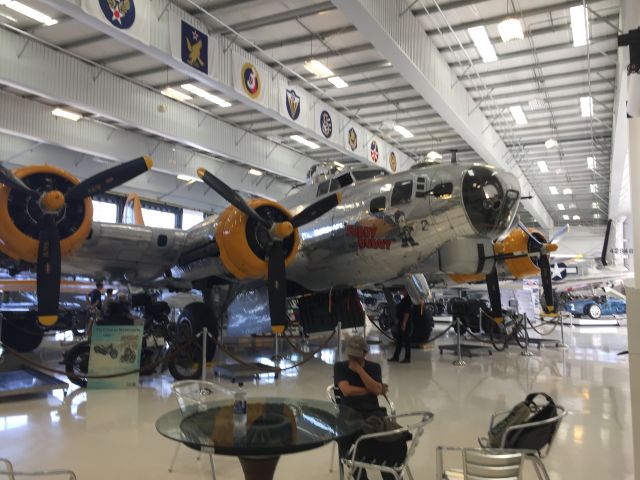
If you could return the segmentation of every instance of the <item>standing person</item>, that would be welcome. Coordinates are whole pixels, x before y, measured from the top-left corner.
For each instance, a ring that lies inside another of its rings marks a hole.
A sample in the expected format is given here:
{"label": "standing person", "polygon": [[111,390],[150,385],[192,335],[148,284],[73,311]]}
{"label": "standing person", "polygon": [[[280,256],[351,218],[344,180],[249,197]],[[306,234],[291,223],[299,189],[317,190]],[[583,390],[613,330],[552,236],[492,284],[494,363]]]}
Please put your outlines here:
{"label": "standing person", "polygon": [[105,291],[106,293],[104,301],[102,302],[102,306],[101,308],[103,315],[107,313],[109,309],[109,305],[116,300],[113,296],[113,288],[107,288]]}
{"label": "standing person", "polygon": [[411,359],[411,316],[413,304],[406,288],[402,288],[402,299],[396,307],[396,316],[398,324],[395,333],[395,337],[396,347],[393,355],[388,361],[398,362],[403,345],[405,348],[405,356],[401,363],[410,363]]}
{"label": "standing person", "polygon": [[94,324],[100,316],[102,305],[102,291],[104,287],[103,283],[101,281],[97,281],[95,289],[91,290],[87,296],[88,310],[88,323],[86,332],[88,337],[91,338],[92,329]]}

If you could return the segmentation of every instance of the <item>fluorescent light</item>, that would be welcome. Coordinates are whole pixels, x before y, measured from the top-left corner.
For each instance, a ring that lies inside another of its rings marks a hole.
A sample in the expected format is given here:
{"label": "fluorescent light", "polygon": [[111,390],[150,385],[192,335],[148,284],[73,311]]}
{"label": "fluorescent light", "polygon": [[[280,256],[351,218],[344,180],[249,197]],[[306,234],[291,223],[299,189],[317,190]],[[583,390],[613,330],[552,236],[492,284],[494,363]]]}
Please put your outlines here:
{"label": "fluorescent light", "polygon": [[521,23],[519,19],[513,18],[507,18],[498,24],[498,30],[500,35],[503,42],[506,43],[512,40],[524,39],[524,35]]}
{"label": "fluorescent light", "polygon": [[563,195],[571,195],[572,193],[572,189],[568,188],[564,188],[566,189],[562,189],[564,190],[562,191]]}
{"label": "fluorescent light", "polygon": [[575,209],[577,208],[575,203],[571,203],[570,205],[569,203],[568,209]]}
{"label": "fluorescent light", "polygon": [[232,105],[231,103],[196,86],[192,84],[182,84],[181,88],[191,93],[212,103],[224,108],[231,107]]}
{"label": "fluorescent light", "polygon": [[177,174],[177,179],[190,183],[199,182],[201,182],[202,184],[203,180],[202,179],[184,174]]}
{"label": "fluorescent light", "polygon": [[593,193],[597,193],[598,191],[598,185],[596,184],[590,184],[590,192]]}
{"label": "fluorescent light", "polygon": [[570,8],[571,27],[573,40],[573,46],[577,47],[586,45],[588,40],[588,17],[582,5],[578,5]]}
{"label": "fluorescent light", "polygon": [[62,109],[60,108],[55,108],[51,113],[55,116],[60,117],[76,122],[80,120],[83,116],[80,114]]}
{"label": "fluorescent light", "polygon": [[260,176],[264,173],[259,170],[252,168],[247,172],[250,174],[254,176]]}
{"label": "fluorescent light", "polygon": [[566,214],[564,214],[563,217],[564,220],[570,220],[570,216]]}
{"label": "fluorescent light", "polygon": [[578,215],[574,215],[572,218],[572,219],[578,221],[576,220],[580,220],[580,216]]}
{"label": "fluorescent light", "polygon": [[546,149],[550,149],[558,146],[558,141],[553,138],[549,138],[549,139],[545,141],[545,145]]}
{"label": "fluorescent light", "polygon": [[337,88],[339,89],[348,87],[348,83],[338,76],[334,76],[327,79],[332,84]]}
{"label": "fluorescent light", "polygon": [[591,170],[595,170],[596,168],[596,159],[597,158],[589,156],[591,157],[587,157],[587,168]]}
{"label": "fluorescent light", "polygon": [[558,204],[557,205],[558,210],[563,211],[565,210],[565,208],[564,204],[560,203]]}
{"label": "fluorescent light", "polygon": [[599,202],[592,202],[592,209],[599,209]]}
{"label": "fluorescent light", "polygon": [[558,195],[559,193],[558,188],[554,186],[550,186],[549,189],[551,194],[554,195]]}
{"label": "fluorescent light", "polygon": [[334,74],[326,65],[319,61],[314,59],[310,59],[304,63],[304,68],[311,73],[319,77],[333,77]]}
{"label": "fluorescent light", "polygon": [[519,125],[523,125],[528,123],[528,121],[521,106],[517,105],[513,106],[510,106],[509,109],[513,118],[514,118],[515,123]]}
{"label": "fluorescent light", "polygon": [[17,23],[17,19],[16,18],[6,14],[0,12],[0,17],[6,18],[7,19],[13,22],[13,23]]}
{"label": "fluorescent light", "polygon": [[427,153],[427,159],[433,161],[442,159],[442,155],[436,151],[431,151]]}
{"label": "fluorescent light", "polygon": [[344,168],[344,164],[341,163],[337,161],[333,161],[334,165],[340,169]]}
{"label": "fluorescent light", "polygon": [[413,138],[414,134],[412,133],[407,129],[401,125],[395,124],[393,128],[397,132],[405,138]]}
{"label": "fluorescent light", "polygon": [[548,173],[549,171],[548,167],[545,161],[538,161],[537,164],[539,169],[541,173]]}
{"label": "fluorescent light", "polygon": [[46,26],[51,26],[57,24],[58,20],[54,19],[51,17],[45,14],[18,1],[2,1],[0,0],[0,4],[34,20],[41,23]]}
{"label": "fluorescent light", "polygon": [[599,213],[594,213],[593,216],[594,219],[598,219],[602,217],[601,216]]}
{"label": "fluorescent light", "polygon": [[291,135],[290,138],[295,141],[307,147],[316,150],[314,149],[318,149],[321,147],[319,145],[306,139],[299,135]]}
{"label": "fluorescent light", "polygon": [[581,116],[584,117],[589,117],[593,116],[593,98],[589,96],[584,96],[586,97],[580,97],[579,101],[580,103]]}
{"label": "fluorescent light", "polygon": [[466,29],[484,63],[492,62],[497,60],[497,56],[494,48],[488,36],[486,28],[483,26],[479,26]]}
{"label": "fluorescent light", "polygon": [[192,97],[177,90],[173,88],[169,87],[166,88],[160,91],[162,92],[160,93],[168,97],[179,101],[183,101],[192,100]]}

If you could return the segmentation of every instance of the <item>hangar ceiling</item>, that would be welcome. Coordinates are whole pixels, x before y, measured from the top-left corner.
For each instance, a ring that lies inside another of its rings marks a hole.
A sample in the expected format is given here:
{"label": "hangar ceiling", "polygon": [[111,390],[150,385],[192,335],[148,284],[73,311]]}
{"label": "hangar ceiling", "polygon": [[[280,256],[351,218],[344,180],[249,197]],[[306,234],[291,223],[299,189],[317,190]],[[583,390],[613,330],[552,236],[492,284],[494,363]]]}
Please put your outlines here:
{"label": "hangar ceiling", "polygon": [[[529,185],[522,194],[534,197],[521,212],[526,223],[601,224],[607,219],[619,2],[614,0],[587,1],[590,43],[573,47],[570,10],[580,1],[540,0],[532,2],[493,0],[429,0],[381,2],[394,5],[386,24],[414,22],[434,46],[432,55],[447,64],[454,76],[442,89],[464,88],[473,101],[466,110],[469,115],[482,115],[489,123],[459,125],[416,85],[415,75],[387,52],[366,28],[365,19],[352,17],[342,1],[286,0],[174,0],[152,0],[152,9],[158,19],[177,8],[186,19],[195,17],[211,36],[219,35],[227,48],[244,50],[357,122],[415,161],[436,150],[448,161],[450,149],[458,150],[458,162],[505,162],[510,169],[522,171],[522,180]],[[86,115],[82,122],[118,129],[146,142],[158,151],[169,147],[159,169],[167,175],[186,172],[189,156],[200,155],[206,161],[265,172],[260,179],[235,177],[232,183],[239,190],[276,197],[303,183],[308,166],[321,161],[356,162],[342,147],[320,142],[317,150],[306,149],[289,138],[299,130],[253,104],[236,100],[229,89],[216,88],[122,35],[107,35],[84,17],[76,0],[25,0],[21,1],[59,21],[48,27],[0,5],[0,49],[18,58],[41,47],[40,56],[30,57],[56,69],[56,61],[68,67],[34,79],[33,71],[5,72],[0,65],[0,83],[5,84],[0,101],[29,102],[77,107]],[[230,108],[222,108],[197,97],[182,104],[159,95],[168,86],[179,90],[184,83],[192,83],[231,102]],[[469,28],[484,26],[498,59],[484,63],[471,40]],[[349,84],[340,90],[323,78],[317,78],[304,68],[305,61],[316,58]],[[525,39],[502,43],[496,26],[508,16],[520,19]],[[23,129],[0,128],[10,134],[62,145],[74,151],[87,151],[77,140],[39,138],[27,123]],[[188,129],[206,120],[225,138],[203,138]],[[119,84],[122,97],[91,104],[101,88],[107,89]],[[510,106],[521,106],[529,123],[516,126],[509,110]],[[581,117],[579,97],[593,97],[593,116]],[[135,112],[122,101],[135,89],[144,99]],[[475,130],[495,131],[499,140],[483,146]],[[409,129],[414,137],[405,139],[392,128],[397,124]],[[93,81],[76,81],[84,68]],[[171,158],[172,147],[184,151],[183,158]],[[554,138],[559,144],[547,150],[544,142]],[[377,1],[355,0],[353,4],[381,4]],[[158,105],[168,106],[168,111],[159,113]],[[66,122],[65,129],[79,126]]]}

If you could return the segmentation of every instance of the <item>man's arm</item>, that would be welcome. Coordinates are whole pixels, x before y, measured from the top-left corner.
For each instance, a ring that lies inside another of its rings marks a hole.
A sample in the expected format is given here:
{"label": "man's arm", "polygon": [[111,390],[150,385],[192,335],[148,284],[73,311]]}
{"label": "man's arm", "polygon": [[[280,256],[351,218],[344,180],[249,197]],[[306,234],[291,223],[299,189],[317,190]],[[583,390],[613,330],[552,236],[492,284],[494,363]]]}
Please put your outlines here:
{"label": "man's arm", "polygon": [[341,380],[337,385],[340,390],[345,397],[362,396],[370,394],[369,390],[367,388],[355,386],[351,385],[347,380]]}
{"label": "man's arm", "polygon": [[350,366],[360,377],[363,382],[368,393],[378,396],[384,394],[388,390],[387,386],[373,378],[364,370],[363,366],[358,363],[354,362],[354,366]]}

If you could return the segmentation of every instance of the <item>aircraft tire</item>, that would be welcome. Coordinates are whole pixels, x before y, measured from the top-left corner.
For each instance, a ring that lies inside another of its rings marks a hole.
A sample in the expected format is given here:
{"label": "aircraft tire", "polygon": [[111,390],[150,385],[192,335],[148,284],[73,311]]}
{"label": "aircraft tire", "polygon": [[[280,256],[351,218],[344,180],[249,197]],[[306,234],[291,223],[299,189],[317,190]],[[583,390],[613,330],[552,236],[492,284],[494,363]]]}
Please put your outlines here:
{"label": "aircraft tire", "polygon": [[41,343],[45,332],[39,326],[36,319],[12,319],[4,318],[2,321],[2,343],[19,352],[30,352],[36,349]]}
{"label": "aircraft tire", "polygon": [[[199,302],[195,302],[188,305],[181,311],[177,321],[177,337],[178,343],[192,339],[206,326],[209,332],[216,340],[218,337],[218,327],[217,320],[212,310],[206,304]],[[207,342],[207,361],[212,360],[216,352],[217,345],[210,337]],[[195,339],[200,345],[202,339]]]}
{"label": "aircraft tire", "polygon": [[76,385],[86,388],[87,384],[87,380],[86,376],[88,372],[88,365],[90,353],[90,346],[89,342],[81,342],[72,347],[70,350],[65,353],[65,370],[70,381]]}
{"label": "aircraft tire", "polygon": [[170,373],[175,380],[182,380],[199,379],[202,374],[202,353],[200,345],[194,341],[188,346],[182,344],[178,345],[181,349],[172,357],[168,364],[168,368]]}
{"label": "aircraft tire", "polygon": [[602,311],[600,307],[596,304],[590,304],[585,307],[585,314],[587,314],[590,318],[595,319],[599,319],[602,315]]}

